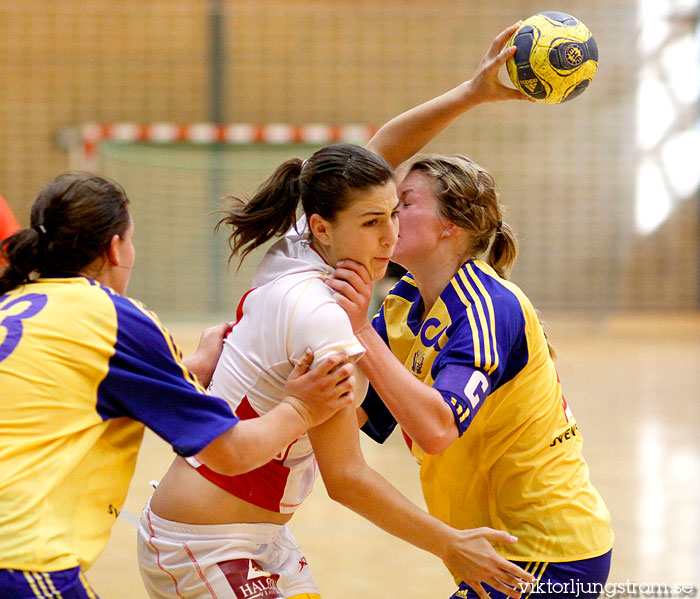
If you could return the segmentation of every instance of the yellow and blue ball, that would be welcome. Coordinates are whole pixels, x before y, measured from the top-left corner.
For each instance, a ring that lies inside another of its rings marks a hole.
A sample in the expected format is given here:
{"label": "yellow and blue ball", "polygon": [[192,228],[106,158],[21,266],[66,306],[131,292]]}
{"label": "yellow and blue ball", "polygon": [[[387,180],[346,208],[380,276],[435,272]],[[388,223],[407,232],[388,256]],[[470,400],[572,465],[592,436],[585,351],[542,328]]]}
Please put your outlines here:
{"label": "yellow and blue ball", "polygon": [[589,85],[596,72],[598,64],[598,48],[595,40],[586,25],[571,15],[561,12],[541,12],[525,20],[509,40],[508,45],[517,47],[515,55],[507,61],[507,69],[511,80],[517,89],[538,101],[555,104],[568,101],[580,95]]}

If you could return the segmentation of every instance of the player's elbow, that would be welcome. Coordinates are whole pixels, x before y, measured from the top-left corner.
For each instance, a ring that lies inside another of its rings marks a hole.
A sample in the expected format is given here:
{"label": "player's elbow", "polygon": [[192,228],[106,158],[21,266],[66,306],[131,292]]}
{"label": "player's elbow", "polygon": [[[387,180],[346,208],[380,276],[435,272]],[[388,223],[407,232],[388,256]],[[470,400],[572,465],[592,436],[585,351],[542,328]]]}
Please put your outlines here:
{"label": "player's elbow", "polygon": [[437,427],[430,431],[423,431],[414,440],[426,454],[433,455],[439,454],[446,450],[458,437],[458,432],[456,427],[453,422],[451,426]]}
{"label": "player's elbow", "polygon": [[245,451],[238,436],[234,432],[236,427],[232,427],[211,442],[197,454],[197,459],[215,472],[228,476],[236,476],[249,471],[260,465],[261,460],[257,459],[256,452],[252,451]]}
{"label": "player's elbow", "polygon": [[247,462],[243,456],[239,458],[229,453],[218,454],[214,453],[208,453],[203,451],[197,454],[197,459],[205,465],[211,470],[219,474],[227,476],[237,476],[245,473],[255,468],[255,465]]}
{"label": "player's elbow", "polygon": [[326,490],[329,497],[334,501],[342,505],[347,506],[348,502],[349,494],[351,487],[350,483],[346,485],[340,484],[339,485],[333,484],[326,484]]}
{"label": "player's elbow", "polygon": [[328,495],[331,499],[347,507],[351,507],[358,490],[362,487],[362,477],[360,471],[353,469],[346,469],[323,475],[324,484]]}

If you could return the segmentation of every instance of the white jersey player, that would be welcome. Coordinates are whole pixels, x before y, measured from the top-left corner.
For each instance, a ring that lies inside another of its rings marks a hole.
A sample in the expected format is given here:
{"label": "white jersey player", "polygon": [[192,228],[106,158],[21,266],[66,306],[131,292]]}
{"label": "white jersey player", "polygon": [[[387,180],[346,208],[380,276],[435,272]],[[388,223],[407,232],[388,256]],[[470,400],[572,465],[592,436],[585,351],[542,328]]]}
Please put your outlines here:
{"label": "white jersey player", "polygon": [[[211,393],[228,399],[235,412],[244,420],[265,414],[279,404],[286,379],[307,348],[312,348],[316,361],[338,352],[355,359],[365,352],[353,334],[346,314],[332,298],[333,291],[323,281],[334,271],[310,245],[303,217],[297,226],[271,248],[257,270],[251,290],[242,297],[237,310],[237,320],[227,339],[209,389]],[[186,596],[199,596],[200,582],[224,598],[233,591],[244,596],[250,591],[261,592],[262,597],[285,596],[276,594],[301,586],[300,590],[317,593],[310,571],[293,538],[286,528],[275,524],[237,524],[219,527],[211,539],[208,534],[212,527],[192,527],[183,538],[182,523],[174,527],[147,508],[140,531],[148,534],[148,545],[156,551],[142,552],[142,568],[152,566],[155,577],[165,569],[176,578],[195,582],[193,591],[182,582],[177,589]],[[227,476],[216,472],[192,457],[186,459],[202,476],[234,496],[263,509],[290,515],[311,491],[319,470],[308,435],[304,434],[264,466],[240,476]],[[239,541],[226,541],[226,553],[211,568],[205,569],[210,551],[220,555],[225,534]],[[356,373],[355,397],[361,401],[368,389],[364,375],[358,369]],[[174,586],[166,592],[154,585],[148,591],[155,597],[177,597]],[[203,571],[196,579],[186,575],[195,560]],[[179,537],[187,542],[190,554],[178,545]]]}
{"label": "white jersey player", "polygon": [[[244,420],[267,413],[279,403],[284,384],[294,364],[302,357],[306,348],[313,348],[315,361],[335,353],[342,353],[353,359],[359,358],[365,351],[353,334],[346,314],[333,299],[333,292],[323,281],[334,271],[311,245],[306,232],[306,222],[303,217],[294,229],[272,247],[261,263],[254,278],[252,290],[245,294],[238,307],[237,320],[227,340],[209,389],[212,394],[228,398],[235,412]],[[291,514],[311,491],[318,469],[309,438],[306,433],[280,453],[275,460],[242,476],[228,477],[219,474],[201,464],[193,457],[187,459],[202,475],[234,495],[266,509]],[[367,391],[367,381],[360,369],[355,372],[355,399],[360,404]]]}

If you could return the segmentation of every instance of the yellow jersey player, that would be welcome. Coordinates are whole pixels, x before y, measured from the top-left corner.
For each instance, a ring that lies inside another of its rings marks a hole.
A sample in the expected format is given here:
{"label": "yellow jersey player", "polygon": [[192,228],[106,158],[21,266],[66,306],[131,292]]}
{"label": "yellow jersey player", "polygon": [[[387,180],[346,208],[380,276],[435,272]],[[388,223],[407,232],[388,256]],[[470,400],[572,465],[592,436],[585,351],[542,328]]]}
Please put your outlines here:
{"label": "yellow jersey player", "polygon": [[[124,295],[135,256],[126,194],[117,184],[96,175],[77,173],[54,178],[39,195],[32,208],[31,228],[18,231],[1,244],[9,265],[0,276],[0,525],[0,596],[18,599],[94,599],[96,595],[83,575],[107,543],[110,530],[122,507],[133,472],[145,424],[185,456],[196,455],[215,470],[236,475],[264,463],[301,434],[353,399],[344,396],[353,384],[348,365],[340,369],[318,377],[322,370],[291,378],[285,391],[288,399],[267,415],[273,418],[240,423],[226,402],[203,391],[220,353],[225,326],[207,331],[197,352],[186,360],[155,315]],[[293,396],[310,396],[302,402]]]}
{"label": "yellow jersey player", "polygon": [[[608,576],[613,539],[609,511],[590,480],[589,469],[581,453],[582,435],[563,395],[548,344],[534,308],[523,292],[507,279],[518,252],[513,231],[502,220],[503,214],[494,180],[488,172],[465,156],[428,155],[416,158],[406,166],[397,190],[399,201],[399,237],[392,260],[410,272],[393,288],[371,325],[366,316],[372,289],[370,278],[361,265],[345,260],[328,283],[337,292],[335,298],[348,311],[355,333],[367,352],[358,363],[373,385],[362,407],[363,430],[379,442],[385,439],[399,422],[421,462],[420,477],[429,512],[458,529],[485,526],[508,530],[518,537],[518,543],[497,546],[499,553],[534,575],[538,583],[521,586],[524,597],[598,597]],[[477,77],[390,120],[367,145],[396,168],[483,97],[511,97],[495,74],[512,50],[504,46],[512,28],[501,33],[483,59]],[[457,576],[455,599],[504,598],[504,591],[488,585],[469,585]]]}
{"label": "yellow jersey player", "polygon": [[[498,552],[538,578],[534,587],[522,587],[534,597],[596,597],[608,578],[613,537],[608,509],[590,481],[589,470],[581,452],[583,438],[565,401],[544,333],[532,304],[520,289],[505,278],[515,257],[514,237],[502,218],[491,176],[464,156],[428,156],[413,161],[399,189],[400,238],[393,258],[410,272],[389,293],[371,327],[365,315],[371,291],[368,277],[360,265],[347,261],[335,272],[338,280],[329,284],[346,295],[337,299],[349,311],[356,335],[367,351],[359,363],[373,386],[361,408],[367,417],[362,430],[377,441],[384,441],[399,422],[421,464],[420,479],[430,513],[457,528],[494,527],[512,531],[519,542],[497,547]],[[456,577],[459,587],[454,599],[477,598],[478,591]],[[486,586],[492,598],[506,595]]]}

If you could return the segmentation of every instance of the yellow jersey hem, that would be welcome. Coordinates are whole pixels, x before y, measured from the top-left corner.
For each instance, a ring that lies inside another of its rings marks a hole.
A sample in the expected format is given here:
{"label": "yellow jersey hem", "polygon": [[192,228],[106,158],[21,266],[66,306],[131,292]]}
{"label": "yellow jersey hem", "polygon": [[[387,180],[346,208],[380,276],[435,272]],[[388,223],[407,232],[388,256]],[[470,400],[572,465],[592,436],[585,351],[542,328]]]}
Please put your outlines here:
{"label": "yellow jersey hem", "polygon": [[611,542],[606,548],[593,551],[585,554],[570,556],[555,556],[540,554],[523,556],[503,553],[498,552],[503,558],[511,561],[524,562],[541,562],[558,563],[578,561],[602,556],[607,553],[613,548],[614,542]]}
{"label": "yellow jersey hem", "polygon": [[33,572],[57,572],[65,570],[69,570],[80,566],[80,564],[77,559],[64,562],[55,559],[54,562],[60,562],[52,566],[49,564],[8,562],[0,562],[0,570],[15,570]]}

